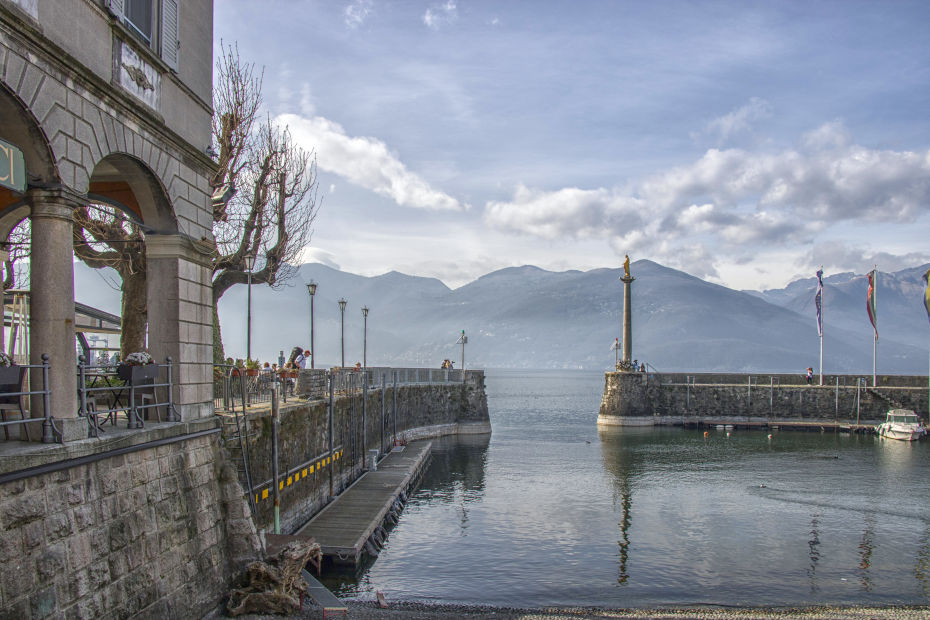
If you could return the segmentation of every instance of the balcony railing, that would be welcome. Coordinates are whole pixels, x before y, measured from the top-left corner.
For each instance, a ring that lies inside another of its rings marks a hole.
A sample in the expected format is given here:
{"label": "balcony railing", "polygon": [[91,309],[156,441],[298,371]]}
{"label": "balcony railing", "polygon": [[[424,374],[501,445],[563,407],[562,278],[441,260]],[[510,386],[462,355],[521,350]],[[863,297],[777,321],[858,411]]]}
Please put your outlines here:
{"label": "balcony railing", "polygon": [[[14,427],[18,432],[18,439],[32,440],[29,430],[29,425],[42,426],[41,439],[43,443],[52,443],[61,442],[62,435],[51,414],[49,380],[49,355],[41,354],[42,364],[25,364],[0,368],[0,424],[3,428],[3,439],[8,440],[12,439],[10,431]],[[31,417],[29,402],[34,395],[42,395],[44,417]],[[41,389],[25,389],[30,369],[40,369],[41,381]],[[8,420],[8,415],[11,411],[19,413],[20,419]]]}
{"label": "balcony railing", "polygon": [[138,366],[88,365],[84,356],[78,356],[78,382],[79,416],[88,418],[88,436],[97,437],[106,430],[105,425],[118,426],[121,419],[125,421],[125,429],[143,429],[145,420],[150,419],[153,413],[156,420],[161,421],[160,409],[165,410],[165,421],[179,421],[180,417],[175,409],[173,397],[173,364],[169,356],[163,364],[151,364]]}

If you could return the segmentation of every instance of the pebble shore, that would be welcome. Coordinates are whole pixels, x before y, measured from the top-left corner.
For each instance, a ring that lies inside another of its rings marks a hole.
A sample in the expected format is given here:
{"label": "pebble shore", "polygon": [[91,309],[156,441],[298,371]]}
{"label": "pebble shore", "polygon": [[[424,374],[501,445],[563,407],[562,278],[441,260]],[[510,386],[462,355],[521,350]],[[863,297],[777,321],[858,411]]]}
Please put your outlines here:
{"label": "pebble shore", "polygon": [[[747,620],[784,620],[796,618],[811,620],[861,620],[872,619],[923,620],[930,617],[930,606],[898,606],[876,607],[853,606],[741,607],[709,606],[627,609],[571,608],[533,609],[522,609],[469,605],[460,605],[411,602],[389,602],[387,609],[379,608],[375,602],[363,601],[346,601],[349,618],[382,620],[401,619],[413,620],[452,619],[544,620],[617,619],[702,620],[726,619]],[[322,618],[322,611],[307,601],[301,613],[290,617],[304,619]],[[271,620],[282,616],[262,616],[240,616],[244,620]]]}

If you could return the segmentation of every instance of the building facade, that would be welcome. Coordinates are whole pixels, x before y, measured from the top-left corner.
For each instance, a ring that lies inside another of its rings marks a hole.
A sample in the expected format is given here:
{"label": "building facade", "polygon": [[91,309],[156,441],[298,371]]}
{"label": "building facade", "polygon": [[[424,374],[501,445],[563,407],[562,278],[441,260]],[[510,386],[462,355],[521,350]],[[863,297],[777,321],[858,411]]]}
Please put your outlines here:
{"label": "building facade", "polygon": [[[158,362],[170,356],[175,363],[174,405],[184,421],[212,416],[212,316],[211,289],[212,215],[209,180],[215,165],[208,153],[211,142],[212,42],[212,0],[0,0],[0,241],[6,241],[12,228],[28,217],[31,226],[30,363],[37,364],[46,353],[50,364],[51,411],[66,441],[87,437],[87,425],[77,414],[74,332],[74,285],[72,239],[73,209],[80,204],[105,203],[123,210],[142,226],[147,266],[148,348]],[[41,399],[34,399],[32,418],[44,408]]]}

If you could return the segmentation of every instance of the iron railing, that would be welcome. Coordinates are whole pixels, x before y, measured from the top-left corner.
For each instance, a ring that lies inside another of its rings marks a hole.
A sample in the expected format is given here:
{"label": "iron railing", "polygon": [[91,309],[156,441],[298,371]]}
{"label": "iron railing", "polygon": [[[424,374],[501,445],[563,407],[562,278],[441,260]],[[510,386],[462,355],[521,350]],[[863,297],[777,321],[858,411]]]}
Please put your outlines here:
{"label": "iron railing", "polygon": [[[120,371],[120,366],[108,365],[89,365],[83,355],[78,358],[78,380],[79,416],[88,418],[88,436],[99,437],[100,432],[105,432],[104,423],[109,422],[111,426],[116,426],[120,416],[125,417],[127,429],[143,428],[149,411],[153,411],[157,420],[161,421],[159,409],[165,408],[165,421],[179,421],[180,417],[175,409],[173,397],[174,388],[172,359],[168,356],[164,364],[153,364],[137,367],[146,370],[144,379],[133,378],[133,371]],[[167,396],[163,401],[158,398],[160,390]],[[165,380],[159,381],[164,372]],[[133,369],[131,365],[122,368]]]}
{"label": "iron railing", "polygon": [[[61,431],[55,424],[55,419],[51,414],[49,380],[49,358],[48,354],[41,354],[42,364],[26,364],[9,367],[18,369],[17,380],[12,383],[6,383],[4,389],[0,393],[0,406],[3,414],[0,423],[4,431],[4,439],[11,439],[9,431],[11,427],[18,426],[20,430],[20,439],[30,440],[28,429],[29,424],[42,424],[42,434],[41,439],[43,443],[59,443],[63,440]],[[44,417],[32,417],[30,408],[23,406],[23,399],[30,399],[35,395],[42,395]],[[30,369],[41,369],[42,389],[25,389],[26,375],[30,374]],[[19,420],[7,420],[7,411],[12,411],[18,409],[21,416]],[[10,385],[14,385],[19,389],[15,391],[8,391]],[[30,414],[27,418],[27,410]]]}
{"label": "iron railing", "polygon": [[257,404],[270,404],[273,396],[273,387],[277,382],[280,396],[285,403],[289,395],[293,397],[297,378],[295,373],[283,373],[269,369],[249,370],[226,364],[214,365],[213,399],[215,412],[227,412]]}

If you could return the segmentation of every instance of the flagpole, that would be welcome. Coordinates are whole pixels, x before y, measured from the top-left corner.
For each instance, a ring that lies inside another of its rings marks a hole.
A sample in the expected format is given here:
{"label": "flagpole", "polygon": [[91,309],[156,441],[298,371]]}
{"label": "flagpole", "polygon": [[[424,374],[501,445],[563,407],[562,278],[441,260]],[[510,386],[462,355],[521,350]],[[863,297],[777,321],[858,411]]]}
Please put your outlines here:
{"label": "flagpole", "polygon": [[[877,387],[877,346],[878,340],[877,325],[873,325],[874,330],[873,353],[873,387]],[[878,278],[877,265],[873,265],[873,296],[875,312],[875,321],[877,324],[877,282]]]}
{"label": "flagpole", "polygon": [[820,315],[819,319],[820,345],[820,385],[823,386],[823,306],[823,291],[822,278],[823,266],[821,266],[818,276],[818,283],[820,295]]}

